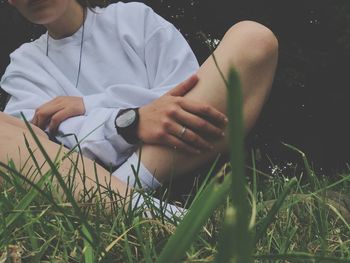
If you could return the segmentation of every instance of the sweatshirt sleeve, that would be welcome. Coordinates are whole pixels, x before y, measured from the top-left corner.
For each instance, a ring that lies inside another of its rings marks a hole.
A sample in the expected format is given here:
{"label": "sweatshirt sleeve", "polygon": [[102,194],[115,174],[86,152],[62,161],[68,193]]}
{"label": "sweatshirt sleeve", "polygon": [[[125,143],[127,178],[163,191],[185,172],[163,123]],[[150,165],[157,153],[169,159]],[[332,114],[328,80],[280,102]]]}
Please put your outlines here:
{"label": "sweatshirt sleeve", "polygon": [[150,90],[160,96],[174,87],[186,79],[191,75],[197,72],[199,68],[198,62],[191,48],[183,36],[175,26],[159,15],[151,8],[142,3],[134,2],[123,4],[119,2],[120,4],[116,14],[117,20],[117,24],[121,25],[118,32],[121,37],[121,41],[127,43],[133,51],[137,52],[142,59],[147,71],[148,85]]}
{"label": "sweatshirt sleeve", "polygon": [[[100,106],[91,109],[87,115],[73,117],[63,121],[59,127],[57,139],[62,143],[69,148],[73,148],[80,141],[80,147],[84,155],[91,159],[98,160],[109,166],[116,166],[120,164],[135,150],[133,145],[128,144],[116,131],[114,125],[114,119],[120,108],[105,108]],[[50,89],[46,88],[44,84],[35,77],[39,75],[34,73],[32,78],[27,78],[25,74],[5,74],[1,82],[2,88],[11,95],[10,99],[5,109],[5,113],[20,118],[22,112],[27,120],[31,121],[38,107],[56,97],[62,94],[51,94],[50,90],[60,90],[59,86],[52,81]]]}
{"label": "sweatshirt sleeve", "polygon": [[82,116],[78,116],[70,118],[61,123],[59,127],[59,134],[64,134],[69,136],[63,137],[58,136],[57,139],[70,148],[74,147],[77,143],[77,139],[82,141],[80,144],[83,154],[89,158],[102,161],[105,165],[114,166],[118,166],[129,156],[135,151],[135,146],[128,144],[116,131],[114,124],[114,120],[120,109],[98,107],[91,110],[88,115]]}
{"label": "sweatshirt sleeve", "polygon": [[180,32],[172,24],[168,23],[167,25],[163,25],[159,27],[147,38],[145,48],[145,59],[150,85],[153,90],[160,93],[164,93],[173,88],[193,74],[197,72],[199,68],[198,62],[194,54],[189,45]]}

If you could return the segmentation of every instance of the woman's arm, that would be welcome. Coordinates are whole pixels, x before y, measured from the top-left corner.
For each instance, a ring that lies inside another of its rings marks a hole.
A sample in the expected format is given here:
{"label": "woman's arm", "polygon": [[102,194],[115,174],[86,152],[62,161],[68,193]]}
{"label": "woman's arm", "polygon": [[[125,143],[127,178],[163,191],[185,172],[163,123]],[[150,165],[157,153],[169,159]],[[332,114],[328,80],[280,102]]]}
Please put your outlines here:
{"label": "woman's arm", "polygon": [[[122,137],[117,134],[113,125],[115,116],[119,109],[117,104],[114,108],[109,108],[97,107],[91,110],[88,115],[70,116],[58,126],[58,132],[57,139],[69,148],[76,146],[77,142],[81,140],[80,147],[85,155],[92,159],[98,159],[107,165],[118,166],[128,155],[128,151],[133,149],[133,145],[128,144]],[[52,100],[59,95],[60,86],[55,87],[45,88],[45,84],[36,81],[36,75],[29,79],[25,74],[19,75],[13,75],[9,74],[2,79],[1,85],[11,96],[4,112],[21,119],[21,112],[28,121],[33,121],[36,110]],[[51,91],[56,89],[57,92],[56,97]],[[62,135],[67,135],[73,134],[63,138]],[[54,86],[54,81],[50,83]],[[48,131],[46,126],[44,130]]]}

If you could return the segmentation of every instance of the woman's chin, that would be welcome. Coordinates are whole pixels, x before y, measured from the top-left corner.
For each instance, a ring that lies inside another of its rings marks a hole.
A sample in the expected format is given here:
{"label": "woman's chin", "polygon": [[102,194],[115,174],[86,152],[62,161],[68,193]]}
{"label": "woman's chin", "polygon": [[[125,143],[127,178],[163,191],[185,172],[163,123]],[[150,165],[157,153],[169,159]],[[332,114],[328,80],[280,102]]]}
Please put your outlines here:
{"label": "woman's chin", "polygon": [[55,21],[55,20],[52,15],[45,13],[40,13],[42,14],[37,14],[30,17],[28,17],[28,20],[33,23],[36,24],[43,25],[47,25]]}

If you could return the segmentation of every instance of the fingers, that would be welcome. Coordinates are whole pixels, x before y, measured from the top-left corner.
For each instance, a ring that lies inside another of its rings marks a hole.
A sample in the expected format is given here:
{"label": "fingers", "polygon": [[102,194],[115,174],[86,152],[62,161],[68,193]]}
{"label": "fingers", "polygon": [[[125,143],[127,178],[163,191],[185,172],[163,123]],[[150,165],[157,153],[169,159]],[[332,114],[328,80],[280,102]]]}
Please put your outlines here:
{"label": "fingers", "polygon": [[62,110],[57,112],[51,117],[51,119],[48,127],[50,132],[51,133],[56,133],[59,125],[71,115],[69,111],[70,110]]}
{"label": "fingers", "polygon": [[45,130],[53,115],[63,109],[58,105],[56,105],[50,102],[48,103],[43,105],[36,110],[33,119],[32,123],[43,130]]}
{"label": "fingers", "polygon": [[70,117],[81,115],[85,113],[85,108],[82,97],[66,96],[60,96],[46,103],[41,106],[36,110],[33,118],[32,123],[43,130],[45,130],[49,124],[49,129],[51,133],[56,132],[60,123]]}
{"label": "fingers", "polygon": [[226,116],[222,113],[213,107],[209,105],[188,100],[184,98],[179,103],[179,107],[171,112],[172,114],[171,118],[177,120],[181,124],[195,132],[210,137],[219,138],[224,136],[224,129],[226,126],[228,121]]}
{"label": "fingers", "polygon": [[168,134],[164,139],[163,143],[170,146],[170,145],[175,149],[181,150],[184,151],[195,154],[200,154],[201,152],[201,151],[190,145],[186,143],[180,139],[175,136]]}
{"label": "fingers", "polygon": [[[184,110],[193,114],[194,115],[198,116],[199,118],[203,117],[201,122],[197,117],[196,121],[193,117],[190,121],[188,118],[189,118],[187,115],[187,123],[191,121],[195,121],[196,128],[202,129],[206,129],[215,133],[214,129],[212,124],[219,128],[222,128],[226,126],[228,121],[226,115],[210,105],[187,100],[183,99],[185,100],[181,100],[180,105]],[[206,120],[208,121],[206,122],[202,122]]]}
{"label": "fingers", "polygon": [[190,129],[208,137],[210,137],[219,138],[224,136],[224,132],[222,128],[225,126],[220,126],[220,128],[214,125],[210,122],[205,119],[202,118],[188,112],[184,111],[180,111],[177,117],[182,124]]}
{"label": "fingers", "polygon": [[188,146],[197,150],[211,150],[213,149],[213,145],[201,137],[201,136],[194,132],[190,129],[175,122],[170,122],[165,129],[166,129],[166,133],[170,134],[178,138],[176,139],[181,141]]}
{"label": "fingers", "polygon": [[167,93],[168,95],[177,96],[183,96],[193,88],[197,83],[199,79],[197,75],[193,75],[178,85]]}
{"label": "fingers", "polygon": [[[213,149],[212,140],[224,137],[224,129],[227,123],[227,117],[213,107],[209,105],[192,101],[183,97],[170,96],[164,96],[150,104],[139,109],[140,121],[138,135],[145,143],[164,145],[170,147],[176,146],[179,149],[183,149],[190,152],[194,152],[193,149],[200,150],[209,150]],[[184,126],[188,129],[183,130]]]}

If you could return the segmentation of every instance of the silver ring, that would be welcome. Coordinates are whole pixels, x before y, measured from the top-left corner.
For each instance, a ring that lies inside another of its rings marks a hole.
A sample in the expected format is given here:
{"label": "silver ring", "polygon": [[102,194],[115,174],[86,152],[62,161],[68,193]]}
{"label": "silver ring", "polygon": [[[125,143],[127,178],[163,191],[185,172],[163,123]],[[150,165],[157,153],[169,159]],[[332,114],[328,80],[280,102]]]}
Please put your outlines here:
{"label": "silver ring", "polygon": [[179,135],[179,138],[182,138],[186,132],[187,128],[184,126],[183,126],[181,131]]}

